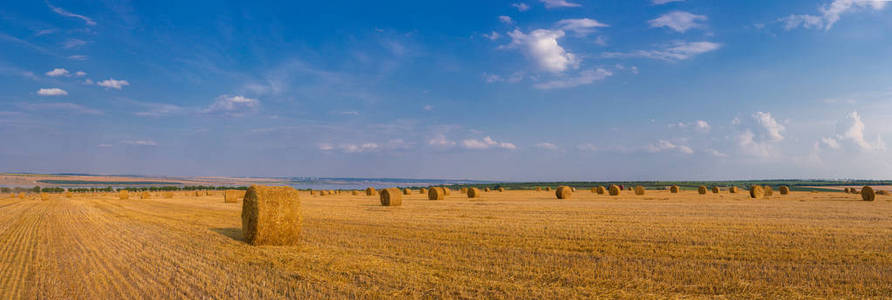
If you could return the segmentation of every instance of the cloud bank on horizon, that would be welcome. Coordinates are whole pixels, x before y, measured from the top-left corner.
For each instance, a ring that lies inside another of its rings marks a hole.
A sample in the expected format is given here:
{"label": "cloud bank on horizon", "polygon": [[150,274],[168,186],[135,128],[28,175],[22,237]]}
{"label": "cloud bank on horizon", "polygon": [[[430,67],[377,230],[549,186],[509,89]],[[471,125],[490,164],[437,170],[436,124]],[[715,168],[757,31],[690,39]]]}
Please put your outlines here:
{"label": "cloud bank on horizon", "polygon": [[463,178],[509,180],[605,180],[805,178],[892,178],[892,157],[885,143],[892,131],[885,123],[892,115],[892,4],[887,0],[817,0],[713,2],[702,0],[639,0],[611,2],[584,0],[397,2],[384,7],[365,1],[227,5],[190,4],[159,10],[156,3],[59,1],[3,3],[0,18],[0,137],[6,147],[0,148],[0,171],[79,172],[173,175]]}

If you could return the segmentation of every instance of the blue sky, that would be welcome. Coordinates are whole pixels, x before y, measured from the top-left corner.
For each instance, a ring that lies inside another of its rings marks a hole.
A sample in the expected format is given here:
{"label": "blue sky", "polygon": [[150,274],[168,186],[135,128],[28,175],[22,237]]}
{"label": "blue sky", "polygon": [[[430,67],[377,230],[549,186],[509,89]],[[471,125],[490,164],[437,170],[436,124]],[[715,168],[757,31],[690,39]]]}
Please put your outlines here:
{"label": "blue sky", "polygon": [[892,178],[892,158],[885,141],[892,141],[892,20],[892,2],[879,0],[759,1],[656,0],[396,1],[311,1],[265,2],[181,1],[8,1],[0,7],[0,171],[211,176],[276,176],[454,178],[513,180],[610,180],[803,178]]}

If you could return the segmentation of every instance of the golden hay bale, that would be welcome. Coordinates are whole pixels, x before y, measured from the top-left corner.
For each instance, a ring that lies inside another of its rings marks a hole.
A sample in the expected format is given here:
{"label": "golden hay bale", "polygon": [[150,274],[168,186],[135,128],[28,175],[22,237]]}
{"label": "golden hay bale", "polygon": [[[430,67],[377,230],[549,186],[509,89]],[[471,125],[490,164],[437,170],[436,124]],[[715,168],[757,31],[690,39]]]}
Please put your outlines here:
{"label": "golden hay bale", "polygon": [[406,187],[403,191],[404,195],[410,195],[412,191],[411,189],[407,188]]}
{"label": "golden hay bale", "polygon": [[773,195],[773,190],[771,186],[766,185],[765,187],[764,185],[764,195],[765,197],[769,197]]}
{"label": "golden hay bale", "polygon": [[316,194],[316,192],[317,191],[311,190],[309,191],[311,196]]}
{"label": "golden hay bale", "polygon": [[242,190],[226,190],[224,193],[224,203],[235,203],[244,198],[246,194],[246,191]]}
{"label": "golden hay bale", "polygon": [[49,195],[47,193],[41,192],[39,195],[40,199],[45,201],[48,200],[49,200]]}
{"label": "golden hay bale", "polygon": [[73,196],[73,195],[70,191],[66,191],[64,195],[65,195],[66,198],[72,198]]}
{"label": "golden hay bale", "polygon": [[488,187],[486,187],[485,189],[484,187],[484,192],[489,192],[492,190]]}
{"label": "golden hay bale", "polygon": [[712,192],[718,194],[716,193],[720,193],[721,190],[720,187],[716,186],[713,186],[711,190]]}
{"label": "golden hay bale", "polygon": [[576,192],[576,188],[574,187],[570,187],[572,192]]}
{"label": "golden hay bale", "polygon": [[669,189],[671,193],[678,193],[680,189],[679,186],[675,185],[672,185]]}
{"label": "golden hay bale", "polygon": [[464,187],[460,189],[460,192],[463,194],[467,194],[468,190],[468,188],[466,187]]}
{"label": "golden hay bale", "polygon": [[425,188],[421,188],[419,191],[420,194],[427,194],[428,192],[429,191]]}
{"label": "golden hay bale", "polygon": [[763,187],[758,185],[752,185],[749,190],[750,196],[750,197],[755,199],[762,198],[765,196],[765,192]]}
{"label": "golden hay bale", "polygon": [[467,191],[467,197],[470,198],[479,198],[481,195],[481,191],[477,188],[468,188]]}
{"label": "golden hay bale", "polygon": [[368,187],[365,191],[366,195],[369,196],[373,196],[377,195],[377,193],[376,189],[372,187]]}
{"label": "golden hay bale", "polygon": [[572,196],[573,191],[571,190],[573,189],[568,186],[559,186],[556,190],[555,194],[556,194],[557,199],[570,199]]}
{"label": "golden hay bale", "polygon": [[603,186],[598,186],[595,190],[597,194],[602,195],[606,193],[607,193],[607,189]]}
{"label": "golden hay bale", "polygon": [[23,192],[19,192],[21,193],[18,193],[18,197],[19,199],[23,199],[25,198],[25,194]]}
{"label": "golden hay bale", "polygon": [[121,200],[125,200],[129,199],[129,194],[128,190],[123,190],[119,191],[119,199]]}
{"label": "golden hay bale", "polygon": [[863,186],[861,190],[861,195],[863,200],[866,201],[874,201],[876,196],[876,195],[873,188],[869,186]]}
{"label": "golden hay bale", "polygon": [[553,189],[551,187],[547,187],[546,186],[545,191],[550,191]]}
{"label": "golden hay bale", "polygon": [[738,193],[738,187],[734,186],[732,186],[729,188],[729,192],[732,193]]}
{"label": "golden hay bale", "polygon": [[621,192],[621,190],[619,186],[612,184],[608,187],[609,195],[614,196],[618,196]]}
{"label": "golden hay bale", "polygon": [[645,189],[643,186],[639,185],[637,185],[636,187],[635,185],[634,191],[635,195],[644,195],[645,193]]}
{"label": "golden hay bale", "polygon": [[535,186],[535,191],[537,191],[537,192],[542,190],[542,188],[537,186],[536,188]]}
{"label": "golden hay bale", "polygon": [[706,194],[707,192],[707,187],[705,186],[699,186],[698,189],[698,193],[702,195]]}
{"label": "golden hay bale", "polygon": [[139,193],[139,198],[142,199],[147,199],[151,198],[151,194],[149,192],[145,191]]}
{"label": "golden hay bale", "polygon": [[633,190],[633,188],[630,184],[630,186],[626,187],[626,190],[631,191]]}
{"label": "golden hay bale", "polygon": [[441,187],[433,187],[431,188],[430,188],[427,195],[429,200],[444,200],[446,196],[445,191],[445,189]]}
{"label": "golden hay bale", "polygon": [[850,188],[849,187],[845,187],[844,190],[845,193],[849,193],[850,192]]}
{"label": "golden hay bale", "polygon": [[500,192],[504,192],[505,190],[505,188],[503,187],[499,187],[498,190]]}
{"label": "golden hay bale", "polygon": [[855,188],[851,188],[850,191],[850,193],[854,194],[858,194],[860,192]]}
{"label": "golden hay bale", "polygon": [[380,197],[380,201],[382,206],[400,206],[402,204],[400,190],[396,188],[386,188],[388,189],[383,189],[379,191]]}
{"label": "golden hay bale", "polygon": [[195,197],[199,197],[204,196],[201,194],[204,194],[200,191],[196,191],[198,190],[194,191],[194,193],[193,193]]}
{"label": "golden hay bale", "polygon": [[451,192],[451,190],[447,187],[442,187],[445,192],[446,197],[447,196],[450,196]]}
{"label": "golden hay bale", "polygon": [[784,185],[779,187],[779,191],[781,195],[785,195],[789,194],[790,190],[790,188],[788,186]]}
{"label": "golden hay bale", "polygon": [[297,245],[300,241],[301,225],[300,202],[298,192],[294,188],[285,186],[271,187],[253,185],[245,192],[242,210],[242,230],[245,242],[251,245]]}
{"label": "golden hay bale", "polygon": [[353,195],[355,196],[360,194],[361,193],[357,190],[353,190],[352,192],[352,196]]}
{"label": "golden hay bale", "polygon": [[174,197],[174,193],[172,192],[163,192],[162,195],[162,197],[168,199],[172,199]]}

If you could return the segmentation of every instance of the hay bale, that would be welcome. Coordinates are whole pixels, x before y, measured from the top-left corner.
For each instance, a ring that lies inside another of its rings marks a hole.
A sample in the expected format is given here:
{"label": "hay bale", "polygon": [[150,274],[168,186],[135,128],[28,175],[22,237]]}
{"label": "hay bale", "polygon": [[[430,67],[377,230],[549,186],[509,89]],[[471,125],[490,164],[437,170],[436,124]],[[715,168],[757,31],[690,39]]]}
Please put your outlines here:
{"label": "hay bale", "polygon": [[25,194],[23,192],[19,192],[21,193],[18,193],[18,197],[19,199],[23,199],[25,198]]}
{"label": "hay bale", "polygon": [[864,186],[861,190],[861,195],[863,200],[866,201],[874,201],[876,196],[876,195],[872,187],[868,186]]}
{"label": "hay bale", "polygon": [[622,189],[619,186],[611,184],[608,189],[609,193],[609,195],[613,196],[617,196],[620,195]]}
{"label": "hay bale", "polygon": [[773,195],[773,190],[771,186],[766,185],[763,189],[764,189],[764,195],[765,197],[769,197]]}
{"label": "hay bale", "polygon": [[699,186],[698,189],[698,193],[702,195],[705,195],[707,192],[707,187],[705,186]]}
{"label": "hay bale", "polygon": [[858,194],[860,192],[855,188],[851,188],[850,191],[850,193],[854,194]]}
{"label": "hay bale", "polygon": [[[889,192],[885,190],[879,190],[881,191],[876,191],[876,195],[889,195]],[[863,189],[862,190],[863,192]]]}
{"label": "hay bale", "polygon": [[485,188],[484,189],[485,192],[489,192],[492,190],[488,187],[487,187]]}
{"label": "hay bale", "polygon": [[386,188],[388,189],[383,189],[379,191],[380,197],[380,201],[382,206],[400,206],[402,204],[400,190],[396,188]]}
{"label": "hay bale", "polygon": [[152,196],[151,195],[149,192],[145,191],[141,192],[139,194],[140,199],[148,199]]}
{"label": "hay bale", "polygon": [[372,187],[368,187],[365,191],[366,195],[369,196],[373,196],[377,195],[377,191]]}
{"label": "hay bale", "polygon": [[356,196],[360,194],[361,193],[357,190],[353,190],[352,193],[353,196]]}
{"label": "hay bale", "polygon": [[317,193],[313,190],[311,190],[309,191],[311,196],[315,195]]}
{"label": "hay bale", "polygon": [[72,198],[73,196],[73,195],[70,191],[66,191],[64,194],[66,198]]}
{"label": "hay bale", "polygon": [[200,191],[196,191],[198,190],[194,191],[194,193],[193,193],[195,197],[199,197],[203,196],[203,193]]}
{"label": "hay bale", "polygon": [[49,195],[47,193],[41,192],[39,195],[40,199],[44,201],[49,200]]}
{"label": "hay bale", "polygon": [[850,192],[850,188],[849,187],[845,187],[844,190],[845,193],[849,193]]}
{"label": "hay bale", "polygon": [[572,192],[576,192],[576,188],[574,187],[570,187]]}
{"label": "hay bale", "polygon": [[556,189],[556,195],[557,199],[570,199],[572,196],[572,192],[573,194],[572,188],[571,188],[567,186],[561,186]]}
{"label": "hay bale", "polygon": [[547,187],[546,186],[545,191],[550,191],[553,189],[551,187]]}
{"label": "hay bale", "polygon": [[673,186],[669,187],[670,193],[678,193],[680,189],[679,186],[675,185],[671,185]]}
{"label": "hay bale", "polygon": [[466,187],[464,187],[460,189],[460,192],[463,194],[467,194],[468,190],[468,188]]}
{"label": "hay bale", "polygon": [[763,198],[765,194],[764,193],[764,189],[762,186],[756,185],[752,185],[749,190],[750,196],[751,198],[756,199]]}
{"label": "hay bale", "polygon": [[505,188],[503,187],[499,187],[498,190],[498,192],[504,192],[505,190]]}
{"label": "hay bale", "polygon": [[480,197],[482,193],[481,192],[478,188],[468,188],[467,191],[467,197],[470,198],[478,198]]}
{"label": "hay bale", "polygon": [[246,191],[240,190],[226,190],[224,193],[224,203],[235,203],[240,200],[241,200],[245,197],[246,193]]}
{"label": "hay bale", "polygon": [[412,192],[412,190],[408,188],[405,188],[403,191],[404,195],[410,195]]}
{"label": "hay bale", "polygon": [[428,192],[429,191],[425,188],[421,188],[419,191],[420,194],[427,194]]}
{"label": "hay bale", "polygon": [[431,200],[444,200],[446,196],[446,193],[444,188],[440,187],[432,187],[428,192],[428,199]]}
{"label": "hay bale", "polygon": [[[162,193],[162,197],[168,199],[172,199],[174,196],[174,194],[175,193],[167,191],[169,192],[164,192]],[[225,197],[225,192],[224,195]]]}
{"label": "hay bale", "polygon": [[786,195],[790,193],[790,188],[787,186],[785,185],[783,185],[779,187],[779,191],[781,195]]}
{"label": "hay bale", "polygon": [[537,192],[542,190],[542,188],[537,186],[536,188],[535,186],[535,191],[537,191]]}
{"label": "hay bale", "polygon": [[300,203],[298,191],[293,188],[285,186],[272,187],[253,185],[245,192],[242,210],[242,231],[246,243],[253,245],[275,245],[279,246],[300,244],[301,225]]}
{"label": "hay bale", "polygon": [[720,187],[716,186],[713,186],[711,190],[712,190],[712,192],[717,194],[721,192]]}
{"label": "hay bale", "polygon": [[121,200],[125,200],[129,199],[129,194],[128,190],[123,190],[119,191],[119,199]]}
{"label": "hay bale", "polygon": [[729,188],[729,192],[732,193],[738,193],[738,187],[734,186],[732,186]]}
{"label": "hay bale", "polygon": [[597,194],[602,195],[606,193],[607,193],[607,189],[603,186],[597,186],[595,190]]}
{"label": "hay bale", "polygon": [[447,187],[443,187],[441,188],[445,191],[445,195],[447,196],[450,196],[451,192],[451,190]]}
{"label": "hay bale", "polygon": [[634,187],[634,191],[635,195],[639,195],[640,196],[645,194],[645,190],[646,190],[643,186],[639,185],[638,185]]}
{"label": "hay bale", "polygon": [[634,187],[630,186],[626,188],[626,190],[631,191],[634,189],[632,188]]}

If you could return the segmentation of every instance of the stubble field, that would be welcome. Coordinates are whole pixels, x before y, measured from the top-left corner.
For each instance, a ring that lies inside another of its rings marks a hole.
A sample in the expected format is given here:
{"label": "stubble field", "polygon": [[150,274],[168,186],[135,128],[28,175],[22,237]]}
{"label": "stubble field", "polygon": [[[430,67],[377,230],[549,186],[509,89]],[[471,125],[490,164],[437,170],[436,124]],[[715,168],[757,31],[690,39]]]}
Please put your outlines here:
{"label": "stubble field", "polygon": [[754,201],[744,194],[651,191],[640,197],[628,192],[614,198],[580,190],[569,200],[556,200],[553,192],[513,191],[484,193],[483,198],[470,200],[454,191],[446,200],[430,201],[422,194],[404,195],[402,207],[381,207],[377,197],[348,195],[313,196],[301,191],[303,219],[302,245],[297,247],[251,246],[241,241],[241,203],[223,203],[223,195],[196,197],[180,192],[170,200],[156,194],[150,199],[119,200],[116,195],[107,195],[18,199],[0,194],[0,299],[238,298],[438,298],[743,297],[825,297],[892,298],[892,196],[879,196],[875,202],[864,202],[854,194],[797,192]]}

